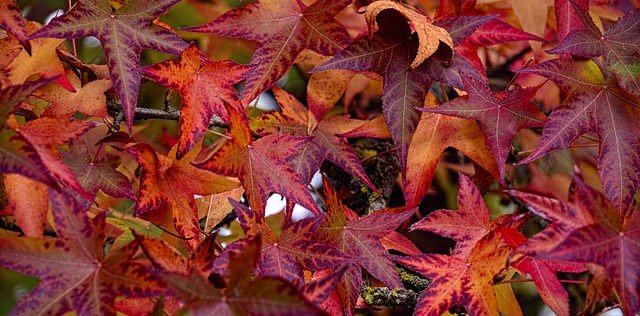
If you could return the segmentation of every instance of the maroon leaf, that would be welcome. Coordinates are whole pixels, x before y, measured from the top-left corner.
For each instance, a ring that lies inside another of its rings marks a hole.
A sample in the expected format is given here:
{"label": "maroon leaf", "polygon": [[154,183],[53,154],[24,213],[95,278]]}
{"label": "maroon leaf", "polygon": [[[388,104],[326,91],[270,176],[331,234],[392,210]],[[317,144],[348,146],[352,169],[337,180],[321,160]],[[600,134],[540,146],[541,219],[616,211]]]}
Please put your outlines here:
{"label": "maroon leaf", "polygon": [[583,28],[583,24],[580,17],[573,7],[574,3],[586,11],[589,9],[589,0],[554,0],[554,9],[558,26],[558,35],[559,41],[563,41],[568,34],[575,30]]}
{"label": "maroon leaf", "polygon": [[572,3],[574,9],[584,26],[584,29],[576,30],[568,34],[560,44],[549,52],[554,54],[567,53],[588,57],[603,56],[605,66],[614,73],[620,86],[627,92],[640,98],[640,59],[639,55],[640,49],[640,37],[635,35],[640,34],[640,9],[629,12],[603,33],[599,30],[586,11],[579,5]]}
{"label": "maroon leaf", "polygon": [[132,242],[123,247],[104,253],[105,225],[105,213],[99,213],[94,219],[89,219],[83,209],[69,196],[49,190],[57,232],[59,237],[55,239],[38,239],[21,237],[0,239],[0,265],[43,280],[20,300],[10,314],[15,315],[42,314],[61,314],[72,311],[82,314],[116,315],[114,304],[115,299],[120,296],[137,297],[154,295],[160,293],[160,285],[144,266],[132,260],[139,244]]}
{"label": "maroon leaf", "polygon": [[308,191],[307,186],[287,161],[292,156],[310,139],[306,138],[280,135],[269,135],[254,142],[244,114],[233,109],[229,109],[230,119],[230,133],[232,138],[222,145],[220,149],[216,151],[212,157],[196,166],[227,176],[238,177],[244,188],[251,208],[256,212],[263,214],[268,197],[273,192],[278,193],[316,214],[322,213]]}
{"label": "maroon leaf", "polygon": [[534,105],[529,102],[540,86],[528,88],[523,88],[518,85],[515,89],[504,91],[494,94],[486,83],[474,79],[462,73],[461,77],[468,95],[443,104],[436,108],[417,108],[422,111],[478,120],[489,149],[497,160],[500,172],[500,181],[504,186],[505,166],[515,134],[521,129],[540,126],[544,125],[545,115]]}
{"label": "maroon leaf", "polygon": [[224,121],[228,122],[230,118],[225,107],[233,107],[239,110],[243,109],[239,102],[236,91],[233,85],[244,79],[244,75],[248,69],[231,61],[212,61],[203,62],[196,44],[192,43],[189,47],[182,52],[178,60],[169,60],[142,68],[142,73],[151,79],[179,92],[181,101],[180,124],[180,139],[178,146],[177,158],[181,158],[199,141],[209,125],[211,117],[215,114],[221,117]]}
{"label": "maroon leaf", "polygon": [[82,187],[94,197],[95,197],[99,190],[113,197],[120,198],[133,198],[133,192],[131,184],[128,178],[123,174],[115,170],[121,164],[121,157],[108,154],[98,160],[91,156],[86,144],[80,141],[76,141],[70,145],[69,150],[61,152],[62,157],[65,164],[70,167]]}
{"label": "maroon leaf", "polygon": [[552,79],[566,91],[567,97],[561,106],[553,110],[546,123],[539,144],[531,155],[518,164],[529,163],[554,150],[568,147],[582,135],[594,131],[599,138],[598,169],[604,191],[609,198],[621,212],[627,212],[640,183],[640,120],[639,99],[627,93],[610,80],[606,80],[597,65],[591,61],[576,62],[553,60],[520,71],[536,74]]}
{"label": "maroon leaf", "polygon": [[18,6],[14,0],[0,0],[0,26],[13,36],[20,42],[27,52],[29,54],[31,54],[31,47],[20,10]]}
{"label": "maroon leaf", "polygon": [[326,56],[334,55],[349,43],[349,35],[346,30],[335,18],[342,10],[350,4],[351,0],[319,0],[308,6],[299,1],[288,0],[275,2],[267,1],[245,5],[227,12],[215,20],[201,26],[188,28],[189,31],[202,32],[237,38],[243,38],[259,42],[251,62],[252,69],[247,74],[247,81],[242,97],[242,103],[246,106],[262,92],[269,88],[289,70],[302,50],[307,48]]}
{"label": "maroon leaf", "polygon": [[114,11],[107,0],[79,0],[70,10],[63,15],[55,18],[48,24],[31,35],[31,39],[46,37],[62,38],[66,39],[93,36],[97,38],[103,46],[112,81],[124,110],[129,129],[131,131],[140,83],[140,53],[142,49],[152,49],[165,53],[177,55],[188,46],[174,31],[152,23],[155,19],[179,0],[161,0],[155,1],[151,4],[142,0],[133,0],[129,1],[121,7]]}
{"label": "maroon leaf", "polygon": [[[453,63],[445,64],[446,60],[439,60],[438,55],[447,50],[438,51],[431,57],[414,69],[409,68],[416,55],[419,44],[417,39],[404,17],[395,10],[383,10],[377,17],[378,30],[369,42],[366,36],[361,36],[332,59],[312,70],[312,72],[340,68],[363,72],[374,72],[383,76],[383,113],[396,147],[400,162],[402,174],[406,179],[407,173],[406,164],[409,146],[420,117],[415,107],[421,107],[432,81],[439,81],[454,87],[463,88],[458,72],[463,71],[482,81],[482,76],[463,58],[455,53]],[[438,26],[442,27],[450,33],[455,45],[471,34],[476,27],[495,17],[465,17],[443,21]]]}

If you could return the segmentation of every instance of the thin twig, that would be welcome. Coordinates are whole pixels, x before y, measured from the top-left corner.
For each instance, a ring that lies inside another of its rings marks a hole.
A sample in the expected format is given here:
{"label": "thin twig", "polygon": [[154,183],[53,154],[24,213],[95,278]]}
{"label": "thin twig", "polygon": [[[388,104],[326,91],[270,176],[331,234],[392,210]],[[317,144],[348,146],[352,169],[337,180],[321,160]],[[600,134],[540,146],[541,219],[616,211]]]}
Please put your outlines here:
{"label": "thin twig", "polygon": [[[180,110],[172,111],[167,111],[159,109],[155,109],[139,107],[136,107],[134,117],[134,119],[155,119],[176,120],[180,120]],[[209,127],[229,128],[228,124],[219,117],[215,115],[210,119]],[[122,107],[119,103],[107,101],[107,108],[110,113],[115,116],[122,112]]]}

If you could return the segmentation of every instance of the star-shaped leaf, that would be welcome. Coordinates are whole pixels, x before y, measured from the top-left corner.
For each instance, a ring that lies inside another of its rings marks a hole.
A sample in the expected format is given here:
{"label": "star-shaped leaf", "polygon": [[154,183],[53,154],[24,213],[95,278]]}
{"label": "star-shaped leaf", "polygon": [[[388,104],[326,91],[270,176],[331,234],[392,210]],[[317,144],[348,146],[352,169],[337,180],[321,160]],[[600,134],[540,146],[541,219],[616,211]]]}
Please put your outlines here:
{"label": "star-shaped leaf", "polygon": [[[636,209],[625,216],[601,193],[587,186],[575,177],[570,194],[571,198],[568,203],[556,201],[551,203],[556,208],[546,208],[541,215],[554,214],[552,231],[546,233],[546,237],[556,238],[532,238],[515,251],[542,259],[562,260],[585,263],[593,263],[603,266],[607,271],[618,296],[625,314],[630,315],[640,312],[640,265],[640,212]],[[568,216],[567,210],[576,212],[575,216]],[[530,200],[537,201],[548,201],[541,197]],[[581,225],[576,223],[576,219],[584,218]],[[576,201],[575,197],[579,197],[581,201]]]}
{"label": "star-shaped leaf", "polygon": [[125,147],[131,156],[139,163],[143,170],[141,177],[140,187],[137,194],[137,201],[134,211],[134,215],[139,215],[155,210],[166,204],[170,208],[174,226],[179,235],[184,238],[184,243],[189,250],[196,249],[200,241],[199,217],[195,202],[194,195],[205,195],[227,191],[237,187],[238,183],[229,179],[195,167],[191,164],[200,151],[201,145],[196,146],[180,160],[175,159],[177,147],[174,146],[168,156],[159,155],[150,144],[139,143],[130,144]]}
{"label": "star-shaped leaf", "polygon": [[32,39],[45,37],[64,38],[77,38],[95,36],[102,44],[113,84],[124,110],[128,126],[131,131],[140,83],[140,53],[142,49],[152,49],[165,53],[176,55],[180,54],[188,45],[176,33],[171,30],[153,23],[157,17],[179,0],[159,0],[151,3],[143,0],[131,0],[114,11],[111,7],[108,0],[79,0],[70,10],[63,15],[55,18],[42,28],[31,35]]}
{"label": "star-shaped leaf", "polygon": [[262,239],[262,246],[257,268],[259,275],[263,277],[279,277],[300,288],[305,284],[303,270],[317,271],[331,268],[340,265],[344,265],[351,261],[350,257],[339,251],[327,242],[315,239],[315,233],[324,218],[323,214],[313,217],[303,219],[284,228],[278,237],[277,237],[261,215],[234,200],[230,201],[248,239],[258,236]]}
{"label": "star-shaped leaf", "polygon": [[206,161],[198,164],[196,166],[227,176],[238,177],[244,188],[251,208],[258,213],[264,214],[266,201],[271,193],[278,193],[316,214],[321,212],[308,191],[307,184],[303,182],[288,161],[310,139],[285,135],[269,135],[254,141],[246,118],[244,114],[233,109],[229,109],[230,119],[230,134],[231,138]]}
{"label": "star-shaped leaf", "polygon": [[445,312],[454,304],[463,304],[468,315],[500,315],[494,287],[494,276],[506,267],[507,259],[513,248],[506,246],[501,246],[502,237],[498,230],[491,232],[478,241],[469,254],[468,259],[437,254],[425,254],[408,257],[395,257],[395,261],[404,266],[429,278],[431,282],[425,291],[421,294],[415,307],[415,313],[422,315],[439,315]]}
{"label": "star-shaped leaf", "polygon": [[323,187],[328,211],[322,226],[318,230],[318,237],[333,245],[342,252],[353,257],[357,265],[351,267],[347,270],[345,278],[341,283],[343,300],[348,306],[353,306],[360,289],[361,273],[359,266],[366,269],[371,275],[391,288],[404,288],[396,271],[393,263],[388,257],[388,252],[384,247],[381,240],[392,232],[413,214],[415,210],[396,212],[389,210],[382,210],[363,217],[359,217],[344,206],[338,197],[336,191],[325,178]]}
{"label": "star-shaped leaf", "polygon": [[586,133],[595,132],[599,139],[598,170],[605,193],[618,209],[625,212],[629,207],[640,183],[640,99],[629,94],[615,84],[615,79],[606,80],[597,65],[591,61],[568,61],[552,60],[520,71],[536,74],[549,78],[561,86],[567,92],[567,97],[561,106],[553,110],[546,123],[539,144],[531,155],[518,163],[523,164],[529,163],[554,150],[568,147],[581,136]]}
{"label": "star-shaped leaf", "polygon": [[49,206],[49,199],[48,188],[46,184],[31,179],[20,174],[11,173],[2,175],[5,195],[7,203],[5,208],[0,212],[3,216],[8,214],[13,215],[16,223],[22,232],[27,237],[42,238]]}
{"label": "star-shaped leaf", "polygon": [[338,135],[351,131],[363,125],[367,121],[351,119],[345,116],[336,116],[316,121],[315,117],[295,97],[275,85],[272,90],[282,110],[281,112],[266,113],[253,120],[250,125],[253,130],[262,135],[273,133],[283,135],[310,136],[311,140],[289,160],[296,171],[303,181],[309,183],[324,161],[328,160],[341,167],[346,171],[359,179],[371,188],[376,189],[367,176],[358,158],[346,138]]}
{"label": "star-shaped leaf", "polygon": [[[474,76],[480,81],[483,77],[461,56],[454,54],[453,62],[449,63],[450,59],[440,55],[448,55],[445,49],[440,50],[414,69],[410,67],[417,53],[419,45],[418,40],[405,19],[397,10],[388,10],[381,11],[377,16],[378,31],[368,40],[366,36],[359,37],[332,59],[316,68],[312,72],[337,68],[348,69],[360,72],[374,72],[383,76],[383,92],[382,99],[383,113],[397,150],[403,176],[407,178],[407,162],[408,148],[420,117],[419,112],[413,107],[421,107],[432,81],[438,81],[457,88],[463,88],[458,72],[462,71]],[[454,46],[458,44],[473,32],[475,28],[495,17],[465,17],[445,21],[443,28],[451,34]]]}
{"label": "star-shaped leaf", "polygon": [[61,151],[62,158],[66,165],[70,167],[81,185],[84,189],[95,197],[99,190],[115,198],[133,198],[133,192],[131,184],[128,178],[123,174],[115,170],[121,164],[121,157],[108,154],[99,159],[90,155],[89,150],[84,142],[76,141],[69,146],[69,150]]}
{"label": "star-shaped leaf", "polygon": [[293,0],[276,1],[270,0],[263,0],[258,3],[248,4],[232,10],[224,14],[213,21],[201,26],[188,28],[189,31],[202,32],[230,37],[243,38],[259,42],[251,62],[252,69],[247,73],[247,81],[242,97],[242,103],[246,105],[257,97],[261,93],[269,88],[289,70],[302,50],[307,48],[326,56],[334,55],[347,45],[350,39],[348,32],[336,19],[337,15],[350,4],[351,0],[319,0],[308,6],[299,1]]}
{"label": "star-shaped leaf", "polygon": [[105,254],[105,219],[106,213],[102,212],[91,219],[87,217],[86,212],[69,196],[49,190],[54,218],[58,235],[56,239],[39,239],[20,237],[0,239],[0,265],[43,280],[20,300],[10,314],[15,315],[24,315],[61,314],[72,311],[82,314],[116,315],[114,304],[115,299],[120,296],[138,297],[159,294],[161,286],[142,264],[132,261],[139,245],[135,242]]}
{"label": "star-shaped leaf", "polygon": [[261,247],[260,242],[261,238],[255,238],[247,242],[239,256],[232,255],[229,263],[227,288],[223,293],[214,287],[205,276],[192,270],[189,274],[177,273],[162,273],[161,277],[184,304],[182,312],[192,315],[313,315],[323,314],[320,310],[313,306],[306,298],[302,296],[300,290],[283,280],[276,278],[252,278],[254,268],[259,259]]}
{"label": "star-shaped leaf", "polygon": [[233,107],[239,110],[243,109],[238,99],[237,93],[233,85],[244,79],[244,75],[248,69],[231,61],[212,61],[203,62],[196,44],[192,43],[189,47],[182,52],[178,60],[169,60],[142,68],[142,73],[147,77],[179,92],[181,101],[180,124],[180,139],[178,146],[177,158],[181,157],[197,143],[208,128],[211,117],[215,114],[228,123],[229,118],[226,108]]}
{"label": "star-shaped leaf", "polygon": [[568,34],[560,44],[549,52],[555,54],[569,53],[581,56],[590,57],[603,56],[605,66],[614,73],[620,86],[626,91],[640,98],[640,36],[634,36],[640,33],[640,9],[629,12],[603,33],[597,27],[586,10],[578,4],[572,3],[574,10],[584,26],[583,30],[575,30]]}
{"label": "star-shaped leaf", "polygon": [[31,47],[20,10],[15,0],[0,0],[0,27],[6,30],[10,34],[14,36],[23,46],[28,54],[31,54]]}
{"label": "star-shaped leaf", "polygon": [[500,182],[504,184],[505,165],[515,134],[521,129],[542,126],[546,117],[537,107],[530,102],[540,86],[524,88],[517,85],[515,89],[504,91],[494,94],[486,83],[474,79],[464,74],[460,74],[468,95],[464,96],[443,104],[436,108],[417,108],[422,111],[477,120],[483,132],[488,147],[497,161],[500,173]]}

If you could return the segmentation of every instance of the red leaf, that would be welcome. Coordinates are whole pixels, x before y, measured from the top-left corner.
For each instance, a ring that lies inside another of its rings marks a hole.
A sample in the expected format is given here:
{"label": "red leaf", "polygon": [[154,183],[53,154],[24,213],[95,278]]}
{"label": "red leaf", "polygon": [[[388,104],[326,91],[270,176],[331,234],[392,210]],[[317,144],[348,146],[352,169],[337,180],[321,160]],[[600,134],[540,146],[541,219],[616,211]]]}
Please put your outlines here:
{"label": "red leaf", "polygon": [[250,125],[256,132],[263,135],[268,134],[303,136],[311,137],[309,142],[305,143],[303,148],[296,153],[289,160],[298,174],[304,182],[309,183],[324,161],[328,160],[341,167],[347,172],[358,178],[365,184],[376,191],[375,187],[368,178],[358,158],[346,138],[339,135],[353,130],[363,125],[367,121],[350,119],[345,116],[335,116],[318,121],[313,116],[299,101],[282,89],[275,86],[271,88],[283,112],[265,113],[252,121]]}
{"label": "red leaf", "polygon": [[605,66],[614,73],[621,88],[630,93],[640,98],[640,82],[638,78],[640,74],[640,61],[637,56],[640,49],[640,37],[634,35],[640,34],[640,9],[629,12],[603,33],[596,26],[586,10],[576,3],[572,3],[574,9],[585,29],[575,30],[568,34],[560,44],[548,52],[553,54],[568,53],[588,57],[603,56]]}
{"label": "red leaf", "polygon": [[193,315],[246,315],[317,315],[323,313],[303,297],[298,289],[284,281],[276,278],[252,278],[252,273],[258,260],[261,247],[259,238],[250,240],[239,255],[231,257],[228,272],[228,286],[223,294],[211,284],[207,279],[200,274],[193,272],[189,274],[175,273],[166,273],[161,275],[162,279],[167,283],[169,287],[185,304],[181,312]]}
{"label": "red leaf", "polygon": [[518,86],[514,89],[493,94],[489,86],[484,82],[476,80],[461,72],[461,77],[468,95],[443,104],[436,108],[417,108],[422,111],[477,120],[485,137],[488,147],[497,161],[500,172],[500,181],[504,186],[505,166],[515,134],[521,129],[526,128],[543,126],[546,117],[536,106],[530,103],[531,98],[535,95],[540,86],[525,88]]}
{"label": "red leaf", "polygon": [[94,197],[95,197],[99,190],[113,197],[118,198],[133,198],[133,193],[131,184],[128,178],[123,174],[115,170],[121,164],[121,157],[108,154],[98,160],[91,156],[86,144],[80,141],[76,141],[69,146],[69,150],[61,152],[63,160],[70,168],[79,181],[81,186]]}
{"label": "red leaf", "polygon": [[322,213],[308,191],[307,186],[287,161],[310,139],[305,138],[281,135],[269,135],[254,141],[243,113],[229,109],[230,119],[230,133],[232,138],[228,141],[206,161],[195,166],[228,176],[238,177],[244,188],[251,208],[256,212],[263,214],[267,199],[272,192],[278,193],[316,214]]}
{"label": "red leaf", "polygon": [[229,122],[229,117],[226,107],[233,107],[239,110],[243,109],[239,102],[236,91],[233,85],[244,79],[244,75],[248,69],[231,61],[201,61],[202,55],[194,42],[182,52],[178,60],[169,60],[142,68],[142,73],[151,79],[179,92],[181,101],[180,124],[180,139],[178,146],[177,158],[181,158],[200,140],[208,127],[211,117],[215,114],[221,117],[224,121]]}
{"label": "red leaf", "polygon": [[558,35],[559,41],[563,41],[569,33],[575,30],[583,28],[582,21],[573,7],[572,3],[576,4],[585,10],[589,10],[589,0],[554,0],[554,9],[558,26]]}
{"label": "red leaf", "polygon": [[623,91],[611,80],[606,80],[597,65],[591,61],[576,62],[552,60],[520,71],[547,77],[557,83],[567,91],[567,97],[561,106],[553,111],[546,122],[540,142],[532,154],[518,164],[527,164],[554,150],[568,147],[581,136],[590,132],[595,132],[599,138],[598,169],[604,191],[609,198],[620,211],[627,212],[640,183],[640,120],[639,99]]}
{"label": "red leaf", "polygon": [[[395,10],[384,10],[378,14],[378,30],[369,41],[364,35],[358,38],[332,59],[312,70],[312,72],[340,68],[363,72],[374,72],[383,76],[383,113],[396,147],[400,162],[403,177],[407,178],[407,158],[409,146],[420,117],[419,112],[413,108],[421,107],[432,81],[439,81],[454,87],[463,88],[458,72],[462,71],[475,76],[477,80],[482,80],[481,75],[463,58],[455,53],[453,63],[443,64],[449,61],[438,58],[448,49],[442,49],[414,69],[409,69],[419,46],[418,41],[404,17]],[[480,25],[495,17],[465,17],[443,21],[439,21],[437,25],[449,31],[456,46]]]}
{"label": "red leaf", "polygon": [[160,286],[144,266],[132,260],[139,244],[134,242],[105,254],[105,213],[100,213],[90,220],[82,208],[70,197],[50,190],[52,208],[58,235],[56,239],[37,239],[20,237],[0,239],[0,266],[18,271],[25,274],[43,279],[38,285],[21,299],[12,311],[12,315],[39,314],[61,314],[71,311],[83,314],[115,315],[114,301],[118,296],[138,297],[159,294]]}
{"label": "red leaf", "polygon": [[468,258],[455,257],[437,254],[425,254],[409,257],[395,257],[395,261],[404,266],[423,275],[431,280],[430,284],[420,296],[416,305],[414,313],[422,315],[439,315],[445,312],[454,304],[463,304],[467,312],[471,315],[499,315],[493,279],[495,275],[505,268],[507,258],[512,251],[511,247],[501,246],[502,238],[499,231],[492,231],[477,242],[476,246],[470,252]]}
{"label": "red leaf", "polygon": [[190,31],[201,32],[237,38],[243,38],[259,42],[251,62],[252,69],[248,72],[246,84],[242,97],[242,103],[246,106],[260,94],[275,84],[291,67],[302,50],[307,48],[325,56],[334,55],[348,44],[350,39],[346,29],[334,18],[352,1],[348,0],[319,0],[308,6],[299,1],[287,0],[285,1],[264,1],[260,3],[248,4],[232,10],[204,25],[186,29]]}
{"label": "red leaf", "polygon": [[131,156],[139,163],[143,170],[140,186],[137,196],[137,201],[134,211],[135,215],[143,214],[157,209],[164,205],[168,205],[171,210],[172,221],[178,234],[185,238],[184,243],[188,250],[196,249],[200,241],[199,218],[193,194],[205,195],[227,191],[237,187],[237,182],[195,167],[191,164],[200,151],[201,145],[196,146],[179,161],[175,157],[177,147],[172,148],[168,156],[158,155],[151,145],[143,143],[136,144],[130,144],[125,147]]}
{"label": "red leaf", "polygon": [[30,56],[31,53],[31,47],[20,10],[18,6],[14,0],[0,0],[0,26],[19,41]]}
{"label": "red leaf", "polygon": [[345,264],[351,261],[350,257],[339,251],[326,241],[316,240],[315,233],[324,218],[324,214],[298,221],[283,229],[278,238],[261,215],[234,200],[229,199],[248,238],[258,236],[262,238],[262,246],[257,268],[259,275],[263,277],[279,277],[300,288],[304,283],[303,270],[316,271],[322,270]]}
{"label": "red leaf", "polygon": [[[533,211],[541,211],[541,215],[555,214],[552,220],[556,226],[551,226],[545,229],[541,234],[546,232],[542,239],[534,237],[517,249],[518,252],[544,259],[562,260],[585,263],[594,263],[602,266],[606,269],[619,296],[620,302],[625,313],[629,315],[640,312],[640,265],[640,213],[637,209],[625,217],[616,208],[603,194],[585,185],[578,178],[574,178],[570,194],[570,199],[567,203],[540,197],[522,195],[518,196],[528,205],[530,200],[535,204]],[[550,215],[544,217],[551,220]],[[537,207],[546,205],[550,207]]]}
{"label": "red leaf", "polygon": [[72,8],[63,15],[55,18],[42,28],[31,35],[31,39],[47,37],[62,38],[66,39],[93,36],[97,38],[103,46],[112,81],[124,110],[129,129],[131,131],[140,83],[140,53],[142,49],[151,49],[170,54],[177,55],[188,46],[175,32],[164,27],[153,24],[154,20],[179,0],[157,0],[151,4],[143,0],[132,0],[114,11],[107,0],[79,0]]}

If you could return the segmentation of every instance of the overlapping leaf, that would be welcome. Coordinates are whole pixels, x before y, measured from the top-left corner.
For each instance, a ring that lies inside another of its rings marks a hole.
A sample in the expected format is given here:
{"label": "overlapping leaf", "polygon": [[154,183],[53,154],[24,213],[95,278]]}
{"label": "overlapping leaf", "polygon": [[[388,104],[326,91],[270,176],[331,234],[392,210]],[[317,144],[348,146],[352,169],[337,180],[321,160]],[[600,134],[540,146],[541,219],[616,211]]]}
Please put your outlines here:
{"label": "overlapping leaf", "polygon": [[[421,107],[432,81],[439,81],[454,87],[463,88],[458,72],[463,71],[482,81],[482,76],[461,56],[454,54],[454,62],[448,63],[447,52],[438,52],[414,69],[410,67],[419,47],[418,41],[404,17],[396,10],[384,10],[377,15],[378,32],[374,33],[370,41],[364,36],[359,37],[332,59],[316,68],[313,71],[341,68],[364,72],[374,72],[383,76],[383,113],[397,149],[403,175],[407,177],[407,162],[408,148],[420,117],[418,111],[413,107]],[[495,17],[462,17],[435,23],[450,32],[454,46],[458,44],[474,31],[472,30]]]}
{"label": "overlapping leaf", "polygon": [[526,128],[543,126],[546,117],[537,107],[529,102],[540,87],[523,88],[518,85],[515,89],[504,91],[494,94],[486,83],[475,80],[465,74],[460,74],[468,95],[443,104],[436,108],[418,108],[423,111],[477,120],[483,132],[488,147],[497,161],[500,173],[500,182],[504,184],[505,166],[515,134],[521,129]]}
{"label": "overlapping leaf", "polygon": [[31,55],[24,50],[19,53],[6,68],[9,80],[15,84],[20,84],[25,82],[31,75],[37,75],[43,78],[54,78],[59,85],[71,92],[75,92],[74,88],[70,82],[66,75],[66,71],[56,52],[59,47],[63,45],[64,39],[44,38],[46,39],[37,39],[33,40],[33,49]]}
{"label": "overlapping leaf", "polygon": [[620,86],[627,92],[640,98],[640,61],[640,37],[634,35],[640,34],[640,8],[628,13],[603,33],[596,26],[586,10],[580,5],[572,3],[573,9],[585,28],[569,33],[560,44],[549,52],[554,54],[567,53],[588,57],[603,56],[605,66],[614,73]]}
{"label": "overlapping leaf", "polygon": [[238,256],[231,256],[228,272],[227,289],[222,293],[212,285],[206,277],[194,271],[188,274],[178,273],[166,273],[161,275],[162,279],[167,283],[169,287],[185,304],[181,311],[193,315],[317,315],[323,313],[306,300],[297,288],[278,278],[252,278],[253,271],[259,257],[261,247],[259,238],[251,239]]}
{"label": "overlapping leaf", "polygon": [[299,53],[306,48],[326,56],[334,55],[347,45],[350,39],[346,30],[335,18],[342,10],[350,4],[351,0],[319,0],[308,6],[299,1],[291,0],[281,1],[263,0],[258,3],[245,5],[227,12],[215,20],[204,25],[187,29],[191,31],[210,33],[230,37],[243,38],[259,42],[251,62],[252,69],[247,74],[247,81],[242,97],[242,103],[246,105],[253,100],[262,92],[268,89],[290,69]]}
{"label": "overlapping leaf", "polygon": [[526,205],[533,204],[532,210],[548,219],[552,220],[556,226],[544,230],[542,238],[534,237],[519,247],[516,251],[542,259],[562,260],[601,265],[606,269],[616,291],[625,314],[631,315],[640,311],[640,266],[638,265],[640,253],[640,214],[636,209],[627,216],[622,215],[610,201],[601,193],[587,186],[579,178],[574,178],[568,203],[561,202],[531,195],[518,194],[518,198],[522,199]]}
{"label": "overlapping leaf", "polygon": [[28,54],[31,54],[31,47],[20,10],[15,0],[0,0],[0,26],[17,39],[25,49]]}
{"label": "overlapping leaf", "polygon": [[294,97],[282,89],[274,86],[272,90],[283,112],[265,113],[251,122],[251,128],[261,135],[272,133],[281,135],[310,136],[310,141],[304,144],[302,148],[290,158],[291,164],[304,182],[309,183],[324,161],[328,160],[341,167],[346,171],[359,179],[370,188],[375,189],[365,172],[358,158],[349,143],[340,134],[348,132],[363,125],[366,121],[351,119],[345,116],[337,116],[324,119],[318,122],[313,115]]}
{"label": "overlapping leaf", "polygon": [[83,209],[69,196],[50,190],[52,208],[57,231],[59,237],[55,239],[39,239],[20,237],[0,239],[0,266],[18,271],[31,276],[41,278],[41,282],[21,299],[11,312],[12,315],[30,315],[61,314],[72,311],[82,314],[116,315],[114,304],[115,299],[120,296],[140,297],[159,294],[161,286],[142,264],[132,261],[138,246],[135,242],[105,254],[105,213],[100,213],[93,219],[88,218]]}
{"label": "overlapping leaf", "polygon": [[2,177],[7,203],[5,208],[0,213],[3,215],[13,215],[16,223],[22,232],[27,237],[42,238],[49,206],[49,199],[48,188],[46,184],[31,179],[20,174],[4,174]]}
{"label": "overlapping leaf", "polygon": [[226,191],[237,187],[238,183],[229,179],[195,167],[191,164],[200,151],[201,146],[196,146],[180,160],[175,159],[177,147],[174,146],[168,156],[158,155],[151,145],[143,143],[126,145],[126,149],[133,158],[139,163],[143,170],[140,187],[137,196],[137,202],[133,213],[139,215],[155,210],[166,204],[171,210],[171,215],[176,230],[180,236],[184,238],[184,243],[189,250],[196,249],[200,241],[199,217],[194,198],[194,194],[205,195]]}
{"label": "overlapping leaf", "polygon": [[111,7],[108,0],[80,0],[67,12],[63,15],[55,18],[42,28],[31,35],[32,39],[45,37],[64,38],[76,38],[92,36],[96,37],[102,44],[113,84],[124,110],[129,130],[132,126],[134,113],[136,106],[140,82],[140,53],[142,49],[151,49],[170,54],[177,55],[189,45],[171,30],[152,23],[155,19],[179,0],[161,0],[151,3],[141,0],[131,0],[114,11]]}
{"label": "overlapping leaf", "polygon": [[591,61],[572,62],[568,61],[553,60],[522,70],[522,72],[537,74],[553,80],[566,91],[567,97],[561,106],[555,109],[547,119],[540,142],[532,154],[519,163],[525,164],[533,161],[554,150],[568,147],[581,136],[586,133],[595,132],[599,139],[598,170],[605,193],[619,210],[625,213],[631,203],[640,183],[640,100],[617,86],[614,79],[606,80],[597,65]]}
{"label": "overlapping leaf", "polygon": [[168,60],[142,69],[143,74],[153,80],[178,91],[181,97],[180,138],[178,145],[177,158],[182,157],[199,141],[209,125],[211,117],[215,114],[228,122],[229,118],[226,108],[231,107],[242,110],[236,91],[233,85],[244,79],[244,75],[248,69],[231,61],[212,61],[203,62],[196,44],[192,43],[189,47],[182,52],[178,60]]}
{"label": "overlapping leaf", "polygon": [[238,177],[244,188],[251,208],[256,212],[264,214],[266,201],[271,193],[278,193],[316,214],[320,214],[320,210],[313,200],[307,188],[307,184],[303,182],[287,160],[303,147],[309,138],[280,135],[269,135],[254,141],[244,114],[229,108],[230,120],[230,132],[231,138],[206,161],[198,164],[196,166],[227,176]]}

